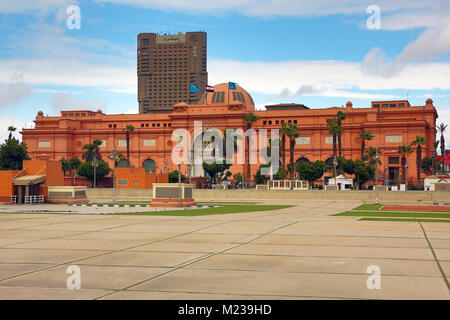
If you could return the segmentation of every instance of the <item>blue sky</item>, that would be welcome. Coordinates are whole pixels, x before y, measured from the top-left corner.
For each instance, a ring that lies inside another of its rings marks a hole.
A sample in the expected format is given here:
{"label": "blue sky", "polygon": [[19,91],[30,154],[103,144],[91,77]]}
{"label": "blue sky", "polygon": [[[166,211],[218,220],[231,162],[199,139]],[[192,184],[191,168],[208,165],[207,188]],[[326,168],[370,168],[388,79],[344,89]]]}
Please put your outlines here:
{"label": "blue sky", "polygon": [[[167,32],[172,33],[202,30],[208,32],[208,71],[210,84],[231,81],[237,82],[251,93],[258,108],[270,103],[287,102],[303,103],[313,108],[345,105],[350,99],[356,107],[368,107],[371,100],[409,98],[412,105],[423,105],[428,97],[433,99],[440,115],[438,122],[450,123],[450,23],[447,18],[450,14],[450,6],[447,0],[372,1],[356,0],[245,0],[199,1],[113,0],[81,1],[59,0],[17,0],[0,2],[0,140],[6,136],[6,128],[12,124],[19,128],[30,126],[39,109],[50,115],[57,115],[61,109],[101,109],[107,113],[137,113],[136,76],[136,35],[141,32]],[[66,25],[68,15],[66,10],[69,5],[77,5],[81,12],[81,29],[69,30]],[[380,10],[380,29],[369,31],[366,21],[372,14],[365,11],[369,5],[377,5]]]}

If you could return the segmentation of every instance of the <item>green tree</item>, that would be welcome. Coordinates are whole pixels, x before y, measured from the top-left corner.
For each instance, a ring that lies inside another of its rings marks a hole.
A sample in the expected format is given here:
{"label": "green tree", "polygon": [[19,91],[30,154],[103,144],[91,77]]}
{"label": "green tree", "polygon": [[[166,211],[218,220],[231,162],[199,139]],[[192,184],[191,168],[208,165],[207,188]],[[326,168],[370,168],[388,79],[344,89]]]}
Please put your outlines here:
{"label": "green tree", "polygon": [[292,180],[294,179],[295,164],[294,159],[294,150],[296,143],[296,138],[300,136],[300,134],[297,125],[293,124],[289,124],[288,129],[286,135],[289,139],[289,146],[290,144],[289,151],[290,156],[289,171],[289,179]]}
{"label": "green tree", "polygon": [[[248,152],[246,153],[247,173],[247,187],[250,187],[251,172],[250,155],[251,146],[250,145],[250,138],[251,137],[247,136],[247,146]],[[253,123],[259,120],[259,117],[253,113],[249,113],[244,119],[247,125],[245,130],[248,130],[252,128]]]}
{"label": "green tree", "polygon": [[94,158],[98,159],[96,160],[101,160],[100,147],[102,145],[102,141],[98,139],[96,139],[91,143],[85,144],[82,149],[85,150],[81,158],[87,162],[93,161]]}
{"label": "green tree", "polygon": [[74,171],[78,170],[79,167],[81,163],[81,160],[76,157],[75,157],[70,160],[69,161],[69,165],[71,170]]}
{"label": "green tree", "polygon": [[62,170],[65,177],[66,173],[66,172],[71,170],[70,165],[70,164],[69,160],[68,160],[63,157],[63,158],[60,159]]}
{"label": "green tree", "polygon": [[406,156],[412,152],[412,150],[411,146],[407,145],[402,145],[401,147],[400,145],[398,151],[401,155],[401,160],[402,174],[403,184],[406,184],[407,179],[406,174]]}
{"label": "green tree", "polygon": [[6,140],[0,147],[0,170],[22,170],[23,166],[23,160],[29,160],[27,150],[27,146],[23,142],[19,142],[19,140],[13,137]]}
{"label": "green tree", "polygon": [[[377,148],[371,147],[371,146],[365,151],[365,155],[364,160],[368,162],[369,165],[376,166],[380,164],[382,164],[381,163],[380,159],[376,159],[377,153]],[[379,150],[378,153],[379,154],[380,154]]]}
{"label": "green tree", "polygon": [[422,171],[427,175],[431,175],[433,172],[433,159],[426,157],[422,159],[421,166]]}
{"label": "green tree", "polygon": [[17,130],[16,129],[14,126],[9,126],[8,129],[9,133],[8,140],[11,140],[12,137],[12,133]]}
{"label": "green tree", "polygon": [[241,173],[237,173],[233,175],[233,179],[232,184],[237,185],[235,186],[242,184],[243,179],[243,175]]}
{"label": "green tree", "polygon": [[336,116],[337,122],[338,127],[339,125],[340,130],[339,130],[337,138],[338,138],[338,151],[339,157],[342,157],[342,141],[341,137],[343,132],[342,121],[346,119],[347,117],[345,113],[343,111],[339,110]]}
{"label": "green tree", "polygon": [[359,137],[361,138],[361,148],[360,159],[363,160],[364,160],[365,148],[365,142],[366,140],[369,141],[373,139],[374,137],[374,135],[370,132],[366,131],[363,129]]}
{"label": "green tree", "polygon": [[126,132],[126,150],[128,166],[131,166],[130,159],[130,135],[133,131],[134,133],[134,126],[132,125],[127,125],[125,130]]}
{"label": "green tree", "polygon": [[[174,170],[168,174],[169,182],[170,183],[178,183],[179,175],[178,170]],[[186,177],[182,174],[181,175],[181,181],[185,181]]]}
{"label": "green tree", "polygon": [[215,162],[211,164],[207,164],[206,162],[203,162],[202,166],[206,173],[210,176],[211,180],[215,183],[219,183],[226,175],[225,171],[229,169],[230,168],[232,164],[227,164],[225,159],[222,163],[217,163]]}
{"label": "green tree", "polygon": [[440,144],[441,154],[443,158],[445,154],[445,142],[444,133],[448,126],[448,124],[446,125],[443,123],[441,123],[438,128],[439,131],[441,135],[440,138]]}
{"label": "green tree", "polygon": [[[90,181],[92,182],[94,179],[94,169],[92,163],[92,161],[87,161],[79,165],[78,171],[78,175],[85,177]],[[96,169],[96,179],[97,181],[102,178],[106,176],[110,173],[110,169],[108,163],[102,160],[101,160],[97,162],[98,165]]]}
{"label": "green tree", "polygon": [[311,187],[313,182],[321,178],[324,173],[326,169],[326,163],[323,161],[318,161],[320,160],[313,162],[306,162],[298,163],[296,166],[296,170],[299,174],[300,179],[303,180],[307,180],[309,183],[309,187]]}
{"label": "green tree", "polygon": [[422,136],[416,136],[416,138],[412,143],[411,141],[411,146],[417,146],[416,149],[416,158],[417,178],[417,184],[420,185],[421,185],[421,176],[420,176],[422,157],[422,145],[426,145],[426,141],[424,137]]}
{"label": "green tree", "polygon": [[355,177],[354,182],[355,182],[359,185],[359,189],[361,189],[362,184],[374,178],[375,172],[375,167],[372,166],[367,164],[363,161],[358,159],[359,160],[354,161],[354,171]]}

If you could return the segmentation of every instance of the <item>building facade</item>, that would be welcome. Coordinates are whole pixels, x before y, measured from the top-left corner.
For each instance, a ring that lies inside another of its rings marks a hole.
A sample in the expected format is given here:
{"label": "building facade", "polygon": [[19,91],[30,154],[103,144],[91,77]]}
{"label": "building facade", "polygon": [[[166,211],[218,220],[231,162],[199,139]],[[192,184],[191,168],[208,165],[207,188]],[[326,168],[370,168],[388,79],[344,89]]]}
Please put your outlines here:
{"label": "building facade", "polygon": [[[252,126],[255,130],[264,129],[279,129],[283,122],[297,124],[301,135],[296,140],[294,154],[295,162],[323,160],[330,164],[333,156],[333,140],[327,125],[327,119],[335,116],[340,109],[348,116],[343,122],[342,153],[345,158],[359,159],[361,147],[360,133],[364,130],[371,132],[375,137],[366,143],[366,149],[372,146],[378,148],[381,162],[377,168],[389,180],[397,179],[402,170],[398,146],[412,143],[418,135],[426,138],[426,145],[422,147],[422,157],[430,157],[436,135],[436,120],[438,116],[432,100],[428,99],[424,106],[412,106],[406,101],[373,102],[370,108],[354,108],[350,101],[343,108],[335,107],[319,109],[310,109],[306,106],[293,104],[283,104],[267,106],[265,110],[256,110],[251,95],[238,85],[234,91],[225,83],[214,86],[214,92],[205,93],[205,102],[197,104],[178,103],[173,106],[171,113],[131,114],[121,114],[107,115],[100,111],[62,111],[60,116],[45,117],[40,111],[35,120],[35,128],[21,130],[23,141],[27,144],[29,155],[32,159],[55,160],[77,157],[81,159],[83,152],[82,147],[96,139],[102,140],[101,153],[105,160],[114,148],[126,154],[125,127],[131,123],[135,129],[130,138],[130,161],[132,166],[137,168],[144,167],[147,172],[166,173],[177,169],[177,163],[173,163],[171,155],[176,142],[171,139],[174,129],[187,129],[193,137],[195,121],[201,121],[203,128],[214,128],[221,132],[227,129],[247,129],[245,118],[251,111],[260,118]],[[198,177],[204,174],[201,166],[182,164],[181,169],[183,174],[189,177]],[[407,154],[407,176],[413,178],[416,174],[416,153]],[[246,172],[243,164],[234,164],[230,169],[233,174]],[[260,163],[251,165],[252,176],[258,170]],[[289,161],[288,143],[286,149],[286,161]]]}
{"label": "building facade", "polygon": [[207,37],[205,32],[189,32],[185,34],[181,33],[174,35],[158,35],[154,33],[142,33],[137,36],[137,63],[138,91],[139,113],[160,112],[170,112],[173,105],[182,101],[192,104],[200,102],[204,95],[207,82]]}

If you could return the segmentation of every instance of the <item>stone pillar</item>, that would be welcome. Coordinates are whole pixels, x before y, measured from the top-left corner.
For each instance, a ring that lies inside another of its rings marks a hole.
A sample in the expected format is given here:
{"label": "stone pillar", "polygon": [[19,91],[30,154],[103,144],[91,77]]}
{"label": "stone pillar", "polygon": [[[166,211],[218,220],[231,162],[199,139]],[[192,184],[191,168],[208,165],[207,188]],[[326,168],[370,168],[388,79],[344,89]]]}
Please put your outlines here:
{"label": "stone pillar", "polygon": [[17,204],[21,204],[23,203],[22,200],[22,186],[20,185],[17,186],[18,193],[17,200]]}

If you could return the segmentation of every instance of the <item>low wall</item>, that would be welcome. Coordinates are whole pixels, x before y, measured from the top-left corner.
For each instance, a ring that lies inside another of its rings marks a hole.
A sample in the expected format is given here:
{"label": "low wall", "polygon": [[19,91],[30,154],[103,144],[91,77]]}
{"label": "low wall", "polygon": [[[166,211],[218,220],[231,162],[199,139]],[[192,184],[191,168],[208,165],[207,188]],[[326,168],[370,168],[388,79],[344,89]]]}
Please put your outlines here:
{"label": "low wall", "polygon": [[[116,191],[116,201],[122,201],[129,200],[144,201],[151,200],[153,196],[153,189],[121,189],[117,188]],[[86,192],[87,198],[91,201],[112,201],[114,193],[114,188],[88,188]]]}
{"label": "low wall", "polygon": [[[376,200],[376,191],[362,191],[348,190],[344,191],[328,190],[257,190],[253,189],[247,190],[207,190],[195,189],[193,198],[197,201],[228,200],[250,201],[255,200],[289,200],[290,202],[313,201],[354,201],[372,203]],[[409,191],[399,192],[401,191],[378,191],[378,200],[382,203],[420,203],[429,204],[450,202],[450,192]]]}
{"label": "low wall", "polygon": [[[348,190],[344,191],[306,190],[283,190],[229,189],[224,190],[204,189],[193,189],[193,197],[196,202],[201,201],[237,201],[272,200],[285,200],[291,202],[314,201],[352,201],[372,203],[376,201],[376,191],[364,191]],[[414,204],[432,204],[437,203],[441,204],[450,203],[450,192],[412,191],[378,191],[378,198],[380,203],[399,204],[411,203]],[[123,200],[138,200],[142,201],[151,200],[153,196],[153,189],[116,189],[116,198],[118,201]],[[111,201],[113,197],[113,189],[94,188],[87,188],[87,196],[90,201]]]}

